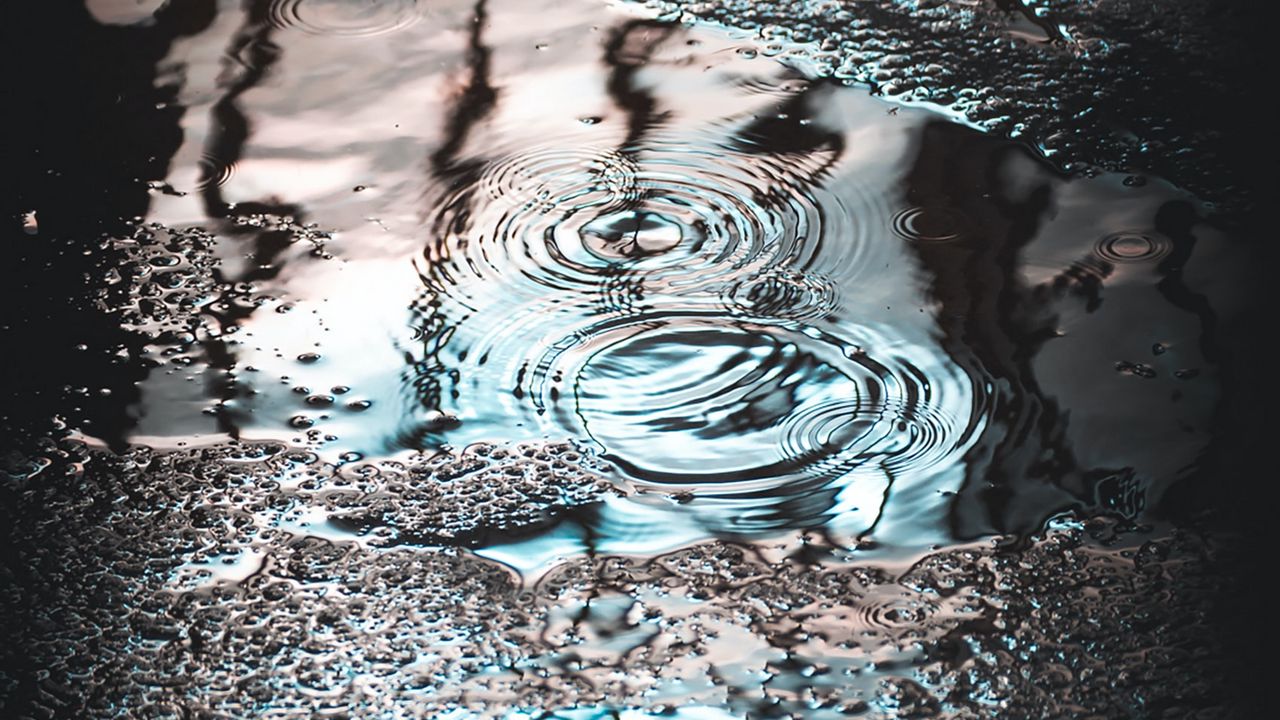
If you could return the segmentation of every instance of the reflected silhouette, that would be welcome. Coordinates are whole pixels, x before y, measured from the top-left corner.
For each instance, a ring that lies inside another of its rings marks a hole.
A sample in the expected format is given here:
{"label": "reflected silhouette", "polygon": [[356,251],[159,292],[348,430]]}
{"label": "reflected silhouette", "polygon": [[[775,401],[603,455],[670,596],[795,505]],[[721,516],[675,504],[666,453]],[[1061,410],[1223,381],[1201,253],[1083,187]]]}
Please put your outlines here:
{"label": "reflected silhouette", "polygon": [[467,81],[446,116],[444,141],[429,159],[428,172],[446,188],[466,188],[461,192],[451,195],[430,228],[433,240],[423,252],[425,267],[414,265],[426,290],[410,309],[410,322],[421,345],[415,353],[405,350],[404,355],[407,367],[402,371],[402,386],[407,390],[406,407],[423,409],[429,418],[423,422],[408,418],[409,423],[388,444],[392,447],[420,449],[443,444],[441,433],[457,422],[443,413],[444,378],[452,375],[456,385],[456,373],[440,364],[441,353],[451,337],[457,320],[444,317],[439,299],[449,281],[447,275],[441,278],[440,269],[452,254],[447,244],[438,240],[463,231],[468,224],[475,184],[487,160],[482,157],[462,158],[461,154],[473,127],[493,111],[499,96],[489,77],[491,49],[484,43],[484,32],[489,21],[485,0],[478,0],[473,9],[464,61],[468,74]]}
{"label": "reflected silhouette", "polygon": [[[917,155],[904,181],[904,199],[911,206],[949,208],[964,217],[972,230],[961,242],[912,244],[930,279],[930,293],[942,307],[939,323],[944,348],[972,379],[990,379],[995,385],[990,413],[1000,424],[988,431],[966,457],[968,473],[950,511],[951,532],[965,540],[995,533],[1023,533],[1038,528],[1044,515],[1062,508],[1071,501],[1057,490],[1075,463],[1062,441],[1059,412],[1038,386],[1029,362],[1037,347],[1052,336],[1053,325],[1043,305],[1030,304],[1017,275],[1020,250],[1035,236],[1051,204],[1052,186],[1042,182],[1017,197],[1008,195],[999,174],[1004,162],[1021,151],[1017,147],[951,123],[928,123],[921,133]],[[1023,501],[1030,504],[1031,512],[1020,512]]]}
{"label": "reflected silhouette", "polygon": [[[112,283],[107,276],[127,261],[125,253],[101,245],[104,237],[125,238],[133,234],[132,219],[146,217],[152,198],[148,182],[162,180],[182,140],[181,120],[185,110],[177,101],[185,78],[181,68],[159,67],[176,40],[201,32],[211,24],[217,8],[213,0],[163,4],[146,23],[127,26],[100,25],[81,4],[68,2],[18,3],[6,8],[6,42],[13,57],[30,60],[8,83],[12,142],[5,153],[12,184],[4,195],[5,240],[0,243],[0,267],[4,268],[0,321],[6,348],[5,372],[0,374],[0,444],[17,448],[28,445],[46,433],[54,416],[119,450],[136,421],[129,410],[139,399],[137,384],[149,374],[150,362],[142,353],[150,338],[122,327],[116,308],[128,304],[127,283]],[[23,231],[23,217],[32,212],[38,227],[32,236]]]}
{"label": "reflected silhouette", "polygon": [[210,131],[203,154],[200,194],[207,217],[218,222],[217,233],[252,247],[243,271],[230,275],[221,265],[213,269],[214,279],[222,291],[216,300],[205,305],[201,310],[218,324],[217,334],[205,333],[200,342],[210,369],[207,375],[208,395],[216,400],[215,408],[218,430],[238,439],[249,416],[249,407],[235,412],[226,403],[248,397],[234,375],[238,359],[225,338],[252,316],[258,306],[252,300],[252,283],[278,278],[284,268],[283,252],[298,239],[291,227],[272,227],[270,223],[245,221],[257,217],[286,219],[293,225],[306,221],[303,208],[274,198],[230,204],[224,198],[222,173],[230,170],[242,157],[253,127],[239,103],[243,94],[261,84],[282,57],[282,50],[271,38],[278,29],[271,21],[272,0],[243,0],[244,20],[227,47],[217,85],[224,92],[210,109]]}
{"label": "reflected silhouette", "polygon": [[610,98],[627,115],[627,131],[619,149],[625,153],[633,153],[641,149],[644,136],[665,118],[653,93],[638,82],[637,76],[664,43],[668,41],[676,30],[676,25],[658,21],[638,19],[624,23],[612,31],[605,45],[603,64],[610,69],[605,89]]}
{"label": "reflected silhouette", "polygon": [[489,114],[497,102],[498,92],[490,83],[490,62],[491,50],[484,44],[483,35],[488,19],[485,0],[478,0],[472,14],[465,61],[469,74],[468,81],[450,110],[445,125],[445,140],[430,157],[430,171],[436,178],[451,179],[460,185],[469,177],[473,178],[483,160],[477,159],[460,161],[458,157],[470,134],[471,128]]}
{"label": "reflected silhouette", "polygon": [[[1185,287],[1180,272],[1196,242],[1190,228],[1201,221],[1186,201],[1165,202],[1151,220],[1157,240],[1103,238],[1096,251],[1077,260],[1042,283],[1025,280],[1024,254],[1054,210],[1054,187],[1061,184],[1046,167],[1031,185],[1005,177],[1012,162],[1028,163],[1021,148],[948,123],[931,123],[923,131],[914,162],[903,184],[904,199],[911,206],[945,208],[963,218],[971,230],[955,242],[911,244],[929,276],[929,293],[940,303],[939,323],[947,351],[970,376],[993,387],[990,412],[996,423],[966,456],[966,481],[949,510],[952,535],[962,539],[1002,533],[1024,536],[1038,530],[1051,514],[1073,508],[1110,514],[1134,522],[1170,481],[1149,466],[1149,456],[1131,453],[1133,465],[1092,465],[1082,462],[1074,445],[1091,430],[1072,417],[1071,406],[1085,406],[1099,392],[1092,388],[1093,375],[1084,371],[1047,380],[1038,369],[1048,342],[1061,342],[1063,316],[1079,306],[1085,315],[1099,316],[1096,328],[1127,321],[1123,308],[1106,305],[1107,287],[1118,273],[1117,263],[1155,253],[1166,240],[1172,249],[1154,268],[1159,277],[1153,288],[1179,311],[1198,317],[1200,352],[1205,360],[1214,363],[1220,352],[1214,333],[1216,317],[1206,297]],[[1170,437],[1168,453],[1194,464],[1199,452],[1195,446]],[[1115,370],[1153,379],[1157,372],[1144,364],[1116,360]],[[1079,339],[1072,346],[1093,353],[1090,339]],[[1154,445],[1135,431],[1133,442]]]}

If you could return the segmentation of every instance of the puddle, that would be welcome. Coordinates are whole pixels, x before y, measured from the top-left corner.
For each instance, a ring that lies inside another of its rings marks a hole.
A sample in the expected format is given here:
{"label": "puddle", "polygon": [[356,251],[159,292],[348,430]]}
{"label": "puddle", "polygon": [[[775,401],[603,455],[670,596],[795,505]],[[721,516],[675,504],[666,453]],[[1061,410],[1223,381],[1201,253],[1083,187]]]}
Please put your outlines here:
{"label": "puddle", "polygon": [[[1230,708],[1226,639],[1209,620],[1234,572],[1231,542],[1184,521],[1237,416],[1239,330],[1256,306],[1259,251],[1228,213],[1235,177],[1187,170],[1186,157],[1218,158],[1212,137],[1192,134],[1167,163],[1151,143],[1165,125],[1108,126],[1105,142],[1059,112],[1076,90],[1046,85],[1041,109],[1009,77],[1020,57],[1041,77],[1075,66],[1106,80],[1120,60],[1079,10],[1048,3],[801,4],[262,0],[161,4],[94,0],[77,33],[127,58],[115,69],[74,68],[121,95],[101,133],[112,155],[82,182],[75,149],[22,162],[53,177],[18,198],[16,254],[51,273],[15,305],[27,338],[38,322],[69,330],[20,357],[4,432],[27,444],[4,457],[21,618],[0,684],[24,714],[160,717],[1050,717],[1178,717]],[[979,64],[970,37],[996,39],[993,64]],[[99,152],[73,119],[58,117],[78,144]],[[979,88],[950,93],[965,70]]]}

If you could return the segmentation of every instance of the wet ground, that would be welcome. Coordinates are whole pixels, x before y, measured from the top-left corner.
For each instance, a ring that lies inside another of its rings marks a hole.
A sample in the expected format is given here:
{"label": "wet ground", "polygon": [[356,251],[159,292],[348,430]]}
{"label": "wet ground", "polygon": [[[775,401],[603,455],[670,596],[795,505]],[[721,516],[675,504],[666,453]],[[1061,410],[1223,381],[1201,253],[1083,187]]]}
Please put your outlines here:
{"label": "wet ground", "polygon": [[1250,76],[1256,20],[1236,4],[1183,2],[1157,18],[1130,2],[779,3],[431,2],[375,0],[91,1],[88,7],[31,8],[5,43],[33,64],[12,92],[15,186],[7,195],[3,484],[3,714],[14,717],[688,717],[1259,717],[1264,618],[1254,576],[1265,510],[1264,277],[1271,255],[1256,209],[1265,195],[1248,142],[1260,118],[1234,110]]}

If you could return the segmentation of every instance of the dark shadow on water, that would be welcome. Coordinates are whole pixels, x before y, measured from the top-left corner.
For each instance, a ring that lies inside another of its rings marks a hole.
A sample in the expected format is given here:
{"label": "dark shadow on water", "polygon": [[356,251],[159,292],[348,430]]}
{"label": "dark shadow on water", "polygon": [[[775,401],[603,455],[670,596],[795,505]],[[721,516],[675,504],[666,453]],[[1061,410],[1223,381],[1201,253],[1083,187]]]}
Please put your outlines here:
{"label": "dark shadow on water", "polygon": [[[418,353],[404,351],[406,367],[401,376],[408,398],[408,407],[419,407],[434,419],[426,421],[411,421],[387,444],[392,447],[419,449],[443,444],[442,433],[452,425],[441,413],[445,385],[454,373],[440,364],[439,356],[455,330],[456,319],[446,318],[440,309],[439,294],[443,292],[449,280],[440,276],[436,266],[448,259],[451,249],[432,245],[423,252],[423,265],[415,265],[426,290],[410,309],[410,322],[422,344]],[[489,21],[485,0],[478,0],[472,13],[464,62],[468,73],[465,85],[446,114],[444,141],[429,157],[427,173],[446,188],[473,188],[483,171],[486,159],[482,157],[462,158],[461,154],[474,127],[491,113],[501,95],[490,79],[491,49],[484,43],[484,32]],[[430,228],[434,237],[446,237],[467,225],[473,201],[473,191],[469,190],[452,196]]]}
{"label": "dark shadow on water", "polygon": [[974,538],[994,533],[1026,533],[1037,529],[1045,516],[1070,501],[1064,496],[1046,503],[1045,494],[1056,496],[1066,477],[1077,469],[1069,447],[1063,445],[1061,419],[1052,399],[1042,393],[1029,363],[1039,346],[1052,337],[1053,321],[1017,279],[1019,251],[1035,237],[1052,202],[1052,188],[1047,182],[1031,189],[1021,198],[1010,198],[998,174],[1007,157],[1022,152],[1020,148],[951,123],[926,124],[920,137],[918,153],[903,183],[906,204],[956,213],[968,227],[956,241],[912,244],[929,278],[929,292],[942,307],[939,318],[944,348],[972,379],[990,379],[996,383],[991,412],[996,424],[968,454],[966,480],[951,506],[951,533],[958,538]]}
{"label": "dark shadow on water", "polygon": [[[137,385],[149,372],[141,353],[148,339],[122,328],[117,308],[128,303],[127,283],[109,283],[106,274],[125,263],[125,254],[101,246],[104,238],[132,235],[131,219],[145,217],[152,199],[148,181],[162,181],[184,135],[179,124],[186,109],[176,102],[184,79],[181,67],[160,75],[160,64],[176,39],[200,33],[213,21],[216,4],[211,0],[166,4],[148,25],[121,27],[99,24],[84,8],[70,2],[19,3],[6,7],[4,21],[7,56],[17,59],[6,92],[6,174],[12,183],[3,194],[4,241],[0,243],[0,264],[4,273],[0,326],[5,350],[5,369],[0,375],[0,445],[23,447],[48,431],[53,415],[119,449],[136,421],[127,410],[140,399]],[[39,230],[30,236],[23,230],[23,215],[34,211]]]}
{"label": "dark shadow on water", "polygon": [[[1056,341],[1060,309],[1072,302],[1106,318],[1105,287],[1116,267],[1096,254],[1081,258],[1043,284],[1031,285],[1021,278],[1022,251],[1035,239],[1054,207],[1054,183],[1017,187],[1000,173],[1009,161],[1026,153],[1021,147],[941,121],[926,126],[902,190],[906,204],[954,213],[968,228],[953,241],[911,243],[926,272],[929,292],[940,304],[939,325],[947,352],[972,378],[993,383],[993,425],[967,456],[966,481],[950,508],[951,531],[956,538],[975,538],[994,533],[1022,536],[1038,531],[1047,515],[1073,508],[1135,521],[1154,511],[1154,517],[1187,519],[1211,508],[1236,505],[1218,486],[1258,458],[1256,404],[1244,401],[1237,366],[1253,364],[1256,353],[1241,352],[1257,336],[1236,319],[1230,335],[1222,333],[1218,315],[1206,296],[1188,286],[1183,274],[1196,246],[1198,229],[1212,226],[1187,201],[1168,201],[1154,210],[1150,227],[1170,244],[1170,251],[1155,267],[1154,290],[1174,308],[1172,314],[1196,317],[1200,355],[1222,379],[1222,394],[1208,444],[1169,492],[1152,497],[1140,467],[1083,467],[1066,437],[1071,419],[1056,399],[1090,395],[1089,375],[1082,373],[1074,386],[1044,388],[1032,365],[1046,343]],[[1181,451],[1182,439],[1170,437],[1168,451]]]}

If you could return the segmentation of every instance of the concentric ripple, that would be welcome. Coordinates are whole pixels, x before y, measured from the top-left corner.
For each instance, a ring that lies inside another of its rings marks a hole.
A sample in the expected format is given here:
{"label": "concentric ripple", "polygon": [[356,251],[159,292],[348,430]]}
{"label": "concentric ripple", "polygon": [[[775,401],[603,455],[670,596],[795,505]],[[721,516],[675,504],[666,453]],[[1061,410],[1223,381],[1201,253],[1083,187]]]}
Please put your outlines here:
{"label": "concentric ripple", "polygon": [[966,379],[930,351],[892,340],[869,328],[842,327],[835,333],[795,322],[739,321],[696,312],[672,313],[605,319],[548,345],[537,361],[521,366],[522,384],[536,410],[573,436],[585,436],[599,445],[604,455],[637,482],[700,488],[700,494],[726,495],[833,481],[859,468],[897,476],[930,471],[965,446],[971,435],[972,389]]}
{"label": "concentric ripple", "polygon": [[628,154],[610,149],[543,149],[490,163],[477,183],[447,199],[434,224],[436,239],[431,255],[448,261],[438,271],[459,294],[484,289],[464,286],[467,275],[539,298],[549,289],[595,295],[605,284],[622,284],[649,294],[718,296],[743,277],[764,276],[775,271],[804,272],[832,238],[829,263],[855,272],[862,266],[856,261],[871,236],[840,195],[807,185],[808,167],[800,156],[789,167],[775,158],[771,162],[716,146],[656,142]]}
{"label": "concentric ripple", "polygon": [[970,233],[969,223],[963,215],[955,210],[940,206],[914,206],[901,211],[893,217],[893,230],[901,237],[912,242],[936,243],[957,241],[966,238]]}
{"label": "concentric ripple", "polygon": [[865,627],[880,630],[910,630],[918,628],[939,610],[938,606],[931,602],[916,597],[903,595],[887,597],[870,597],[858,607],[857,620]]}
{"label": "concentric ripple", "polygon": [[[819,450],[825,454],[818,466],[838,468],[850,461],[874,461],[880,468],[895,472],[932,464],[946,454],[949,440],[956,432],[950,418],[919,398],[887,397],[865,397],[849,400],[831,400],[799,411],[787,425],[782,447],[788,455],[799,456]],[[906,385],[902,388],[909,394],[927,389],[927,385]]]}
{"label": "concentric ripple", "polygon": [[361,37],[387,34],[408,27],[422,18],[426,11],[426,0],[272,0],[268,13],[271,24],[281,29],[294,29],[314,35]]}
{"label": "concentric ripple", "polygon": [[1157,233],[1139,230],[1132,230],[1111,234],[1099,240],[1094,249],[1097,256],[1111,263],[1128,263],[1151,262],[1161,259],[1171,251],[1171,245],[1167,237]]}
{"label": "concentric ripple", "polygon": [[639,168],[632,158],[614,149],[542,147],[498,159],[489,165],[478,182],[483,198],[504,203],[534,212],[554,212],[558,209],[583,205],[588,207],[623,202],[639,198],[637,187]]}
{"label": "concentric ripple", "polygon": [[197,182],[197,189],[206,189],[224,186],[235,174],[235,163],[225,163],[210,154],[203,154],[197,164],[200,173]]}

